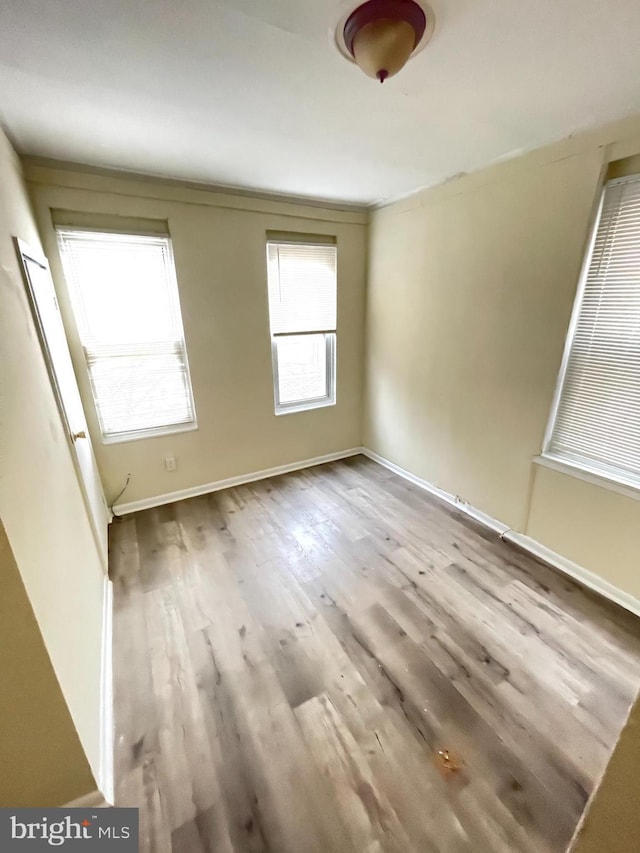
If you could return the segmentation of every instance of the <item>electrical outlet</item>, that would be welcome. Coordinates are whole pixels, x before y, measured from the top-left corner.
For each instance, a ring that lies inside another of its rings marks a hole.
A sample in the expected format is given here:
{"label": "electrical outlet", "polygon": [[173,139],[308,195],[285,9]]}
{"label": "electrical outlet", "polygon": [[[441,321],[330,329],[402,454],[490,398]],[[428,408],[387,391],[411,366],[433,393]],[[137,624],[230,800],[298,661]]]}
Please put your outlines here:
{"label": "electrical outlet", "polygon": [[164,458],[164,463],[166,471],[171,472],[176,470],[176,458],[173,456],[169,456]]}

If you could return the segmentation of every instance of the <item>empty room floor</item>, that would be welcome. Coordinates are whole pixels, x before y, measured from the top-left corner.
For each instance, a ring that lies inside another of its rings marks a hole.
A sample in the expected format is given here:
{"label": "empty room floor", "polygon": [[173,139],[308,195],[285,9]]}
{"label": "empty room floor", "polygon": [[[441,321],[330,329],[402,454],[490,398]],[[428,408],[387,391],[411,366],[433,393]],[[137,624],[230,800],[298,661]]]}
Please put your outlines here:
{"label": "empty room floor", "polygon": [[597,598],[375,463],[358,457],[137,513],[112,524],[110,561],[115,587],[116,804],[140,807],[141,851],[312,853],[444,852],[559,853],[566,850],[591,791],[603,771],[640,685],[640,623],[631,615]]}

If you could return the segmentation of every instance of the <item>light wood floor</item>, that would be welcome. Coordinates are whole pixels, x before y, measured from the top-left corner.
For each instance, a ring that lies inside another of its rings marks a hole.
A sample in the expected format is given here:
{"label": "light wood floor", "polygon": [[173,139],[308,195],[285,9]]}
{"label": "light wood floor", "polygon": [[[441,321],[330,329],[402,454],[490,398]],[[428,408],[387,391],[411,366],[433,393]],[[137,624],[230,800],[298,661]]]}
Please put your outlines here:
{"label": "light wood floor", "polygon": [[111,569],[115,583],[116,803],[141,808],[141,851],[187,853],[332,853],[427,852],[560,853],[566,849],[588,796],[604,768],[640,683],[640,635],[637,621],[506,544],[376,464],[359,457],[139,513],[112,524]]}

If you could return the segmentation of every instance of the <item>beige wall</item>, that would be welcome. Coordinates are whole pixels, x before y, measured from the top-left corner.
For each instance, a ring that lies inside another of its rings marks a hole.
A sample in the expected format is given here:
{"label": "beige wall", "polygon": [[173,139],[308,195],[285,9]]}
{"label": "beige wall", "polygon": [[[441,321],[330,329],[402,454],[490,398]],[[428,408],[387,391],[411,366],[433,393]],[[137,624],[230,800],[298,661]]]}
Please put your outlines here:
{"label": "beige wall", "polygon": [[0,570],[2,577],[2,594],[0,598],[0,671],[2,682],[0,699],[0,807],[47,806],[56,807],[71,801],[95,788],[93,777],[50,661],[3,527],[0,522]]}
{"label": "beige wall", "polygon": [[[99,773],[101,664],[104,577],[101,561],[89,522],[68,444],[52,391],[30,311],[12,239],[16,235],[37,249],[40,244],[17,158],[0,131],[0,386],[3,398],[0,410],[0,513],[15,559],[48,653],[85,752],[95,776]],[[26,685],[24,690],[12,689],[10,697],[18,710],[32,701]],[[0,739],[12,739],[19,734],[1,727]],[[46,703],[41,703],[37,712],[45,717],[50,712]]]}
{"label": "beige wall", "polygon": [[596,573],[624,591],[640,599],[639,545],[640,501],[534,464],[533,458],[540,453],[580,271],[601,180],[608,161],[640,152],[640,120],[633,120],[581,136],[419,194],[378,211],[372,217],[369,259],[367,386],[364,443],[374,451]]}
{"label": "beige wall", "polygon": [[[113,500],[131,472],[132,480],[121,502],[132,502],[361,445],[366,227],[366,213],[219,193],[163,182],[48,167],[27,163],[29,187],[66,318],[76,368],[108,500]],[[64,288],[51,217],[51,208],[168,221],[173,245],[198,423],[197,431],[109,445],[102,445],[80,350]],[[338,280],[337,405],[278,417],[274,413],[266,278],[265,239],[267,230],[336,235],[338,243]],[[165,472],[162,458],[170,455],[177,457],[177,471]]]}

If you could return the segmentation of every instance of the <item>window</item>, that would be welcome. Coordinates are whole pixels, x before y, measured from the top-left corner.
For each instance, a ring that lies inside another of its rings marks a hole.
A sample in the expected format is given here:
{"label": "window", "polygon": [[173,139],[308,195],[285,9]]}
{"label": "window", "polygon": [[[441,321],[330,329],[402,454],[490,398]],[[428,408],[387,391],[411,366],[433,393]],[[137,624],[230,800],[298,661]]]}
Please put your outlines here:
{"label": "window", "polygon": [[552,414],[545,455],[625,484],[640,486],[640,176],[610,181],[606,186],[596,229],[576,303],[561,374],[559,395]]}
{"label": "window", "polygon": [[104,442],[112,442],[195,428],[195,416],[171,245],[169,237],[119,234],[58,228],[58,239],[66,277]]}
{"label": "window", "polygon": [[300,243],[269,240],[267,246],[268,286],[274,384],[275,408],[277,414],[335,404],[336,317],[337,313],[337,250],[335,244],[319,243]]}

